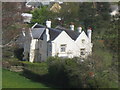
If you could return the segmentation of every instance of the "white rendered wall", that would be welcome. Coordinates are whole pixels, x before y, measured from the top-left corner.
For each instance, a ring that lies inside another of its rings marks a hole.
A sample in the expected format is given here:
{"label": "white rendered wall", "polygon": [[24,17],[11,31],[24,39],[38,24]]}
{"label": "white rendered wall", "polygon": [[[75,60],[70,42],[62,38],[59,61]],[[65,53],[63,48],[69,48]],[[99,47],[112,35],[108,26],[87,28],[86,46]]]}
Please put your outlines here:
{"label": "white rendered wall", "polygon": [[35,49],[38,49],[38,39],[33,39],[31,40],[30,49],[30,55],[29,60],[30,62],[34,62],[35,58]]}
{"label": "white rendered wall", "polygon": [[[52,56],[58,55],[60,57],[67,57],[71,58],[78,55],[78,53],[76,52],[78,48],[77,47],[74,41],[74,40],[71,39],[65,31],[62,31],[60,35],[53,41],[52,42]],[[62,52],[60,51],[61,49],[60,45],[61,46],[63,44],[66,44],[67,45],[66,50],[66,52]]]}
{"label": "white rendered wall", "polygon": [[[87,36],[84,31],[83,31],[78,38],[77,38],[75,42],[79,48],[80,49],[85,48],[86,54],[85,56],[89,56],[87,55],[91,54],[92,50],[92,44],[90,40]],[[85,42],[83,44],[82,41],[84,38]]]}

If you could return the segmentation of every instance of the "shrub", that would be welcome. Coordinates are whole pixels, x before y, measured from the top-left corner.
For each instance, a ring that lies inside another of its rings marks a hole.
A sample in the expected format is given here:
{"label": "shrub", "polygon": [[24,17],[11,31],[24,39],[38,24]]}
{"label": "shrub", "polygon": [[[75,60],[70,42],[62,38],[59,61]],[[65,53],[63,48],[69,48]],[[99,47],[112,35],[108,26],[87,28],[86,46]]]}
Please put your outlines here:
{"label": "shrub", "polygon": [[47,71],[48,68],[46,63],[45,62],[39,63],[33,63],[25,61],[21,63],[25,64],[24,65],[24,67],[25,69],[30,71],[36,74],[41,75],[47,74],[48,70]]}
{"label": "shrub", "polygon": [[3,47],[2,50],[2,57],[5,58],[10,58],[15,55],[13,53],[13,48],[9,47]]}
{"label": "shrub", "polygon": [[49,57],[47,61],[48,65],[48,70],[49,78],[51,78],[52,83],[57,84],[55,85],[63,86],[63,87],[67,86],[68,82],[67,84],[68,80],[67,82],[68,78],[67,80],[67,75],[65,71],[65,65],[64,67],[65,62],[64,64],[64,59],[57,57]]}
{"label": "shrub", "polygon": [[[94,53],[92,57],[91,55],[88,59],[84,60],[84,62],[77,62],[81,59],[79,58],[75,58],[71,59],[67,58],[65,59],[57,57],[52,57],[48,58],[47,62],[48,64],[48,73],[51,81],[54,81],[52,82],[58,85],[61,85],[61,87],[65,87],[82,88],[102,88],[100,87],[106,88],[111,87],[112,84],[116,85],[114,84],[116,83],[111,83],[115,81],[113,80],[110,81],[111,78],[112,80],[112,72],[110,76],[108,73],[112,71],[105,67],[104,64],[106,62],[104,62],[101,60],[105,57],[100,57],[95,54],[94,56]],[[107,71],[108,70],[110,71]]]}
{"label": "shrub", "polygon": [[23,53],[24,49],[22,48],[15,48],[14,51],[14,56],[20,60],[24,59],[23,58]]}
{"label": "shrub", "polygon": [[68,59],[70,58],[65,58],[65,59],[57,57],[51,57],[47,60],[48,64],[48,69],[49,75],[52,79],[55,84],[60,85],[63,87],[75,87],[82,88],[84,84],[83,79],[85,78],[84,73],[82,69],[83,65],[79,63],[78,62],[78,58]]}

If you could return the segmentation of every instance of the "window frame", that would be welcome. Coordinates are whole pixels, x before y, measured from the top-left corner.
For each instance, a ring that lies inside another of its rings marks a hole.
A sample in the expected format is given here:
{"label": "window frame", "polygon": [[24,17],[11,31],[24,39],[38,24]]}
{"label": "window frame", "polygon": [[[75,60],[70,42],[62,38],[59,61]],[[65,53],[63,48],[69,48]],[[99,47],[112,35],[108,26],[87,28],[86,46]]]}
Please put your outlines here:
{"label": "window frame", "polygon": [[67,44],[61,44],[60,47],[60,52],[65,53],[63,52],[67,52],[66,51]]}
{"label": "window frame", "polygon": [[85,43],[85,39],[83,39],[80,41],[84,44]]}
{"label": "window frame", "polygon": [[80,51],[80,55],[84,56],[85,54],[85,48],[81,48]]}

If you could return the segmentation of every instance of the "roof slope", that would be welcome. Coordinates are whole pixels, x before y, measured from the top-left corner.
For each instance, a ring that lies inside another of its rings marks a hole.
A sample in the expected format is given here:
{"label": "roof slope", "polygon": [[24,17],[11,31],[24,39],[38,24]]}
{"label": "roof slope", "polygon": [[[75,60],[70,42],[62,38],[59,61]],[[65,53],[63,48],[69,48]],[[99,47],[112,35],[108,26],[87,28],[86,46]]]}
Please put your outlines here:
{"label": "roof slope", "polygon": [[[80,33],[70,30],[60,26],[61,27],[57,27],[53,29],[54,28],[47,28],[49,29],[50,39],[49,41],[53,41],[62,31],[64,31],[74,40],[78,39],[77,38],[80,34]],[[34,39],[39,39],[40,37],[40,40],[43,36],[43,34],[45,30],[46,26],[44,26],[42,25],[38,24],[33,28],[32,33]]]}
{"label": "roof slope", "polygon": [[46,28],[36,28],[32,29],[32,35],[34,39],[39,39],[43,33],[45,29]]}
{"label": "roof slope", "polygon": [[76,41],[77,37],[81,34],[75,31],[70,30],[63,27],[58,27],[56,28],[62,31],[64,30],[74,41],[75,39]]}
{"label": "roof slope", "polygon": [[50,40],[48,41],[51,41],[55,39],[62,31],[61,31],[57,29],[49,28]]}

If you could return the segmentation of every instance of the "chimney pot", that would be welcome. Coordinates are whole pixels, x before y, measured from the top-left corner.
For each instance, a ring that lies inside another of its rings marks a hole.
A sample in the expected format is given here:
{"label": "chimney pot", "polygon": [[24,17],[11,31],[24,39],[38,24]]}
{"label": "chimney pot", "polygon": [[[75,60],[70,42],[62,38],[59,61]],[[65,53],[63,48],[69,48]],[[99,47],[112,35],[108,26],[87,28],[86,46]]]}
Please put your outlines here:
{"label": "chimney pot", "polygon": [[74,31],[74,23],[72,21],[70,24],[70,29]]}
{"label": "chimney pot", "polygon": [[49,20],[46,21],[46,26],[49,28],[51,28],[51,21]]}
{"label": "chimney pot", "polygon": [[91,43],[91,39],[92,29],[90,26],[87,31],[88,39],[89,37],[90,41]]}
{"label": "chimney pot", "polygon": [[80,26],[77,28],[79,33],[83,32],[82,31],[82,27]]}

